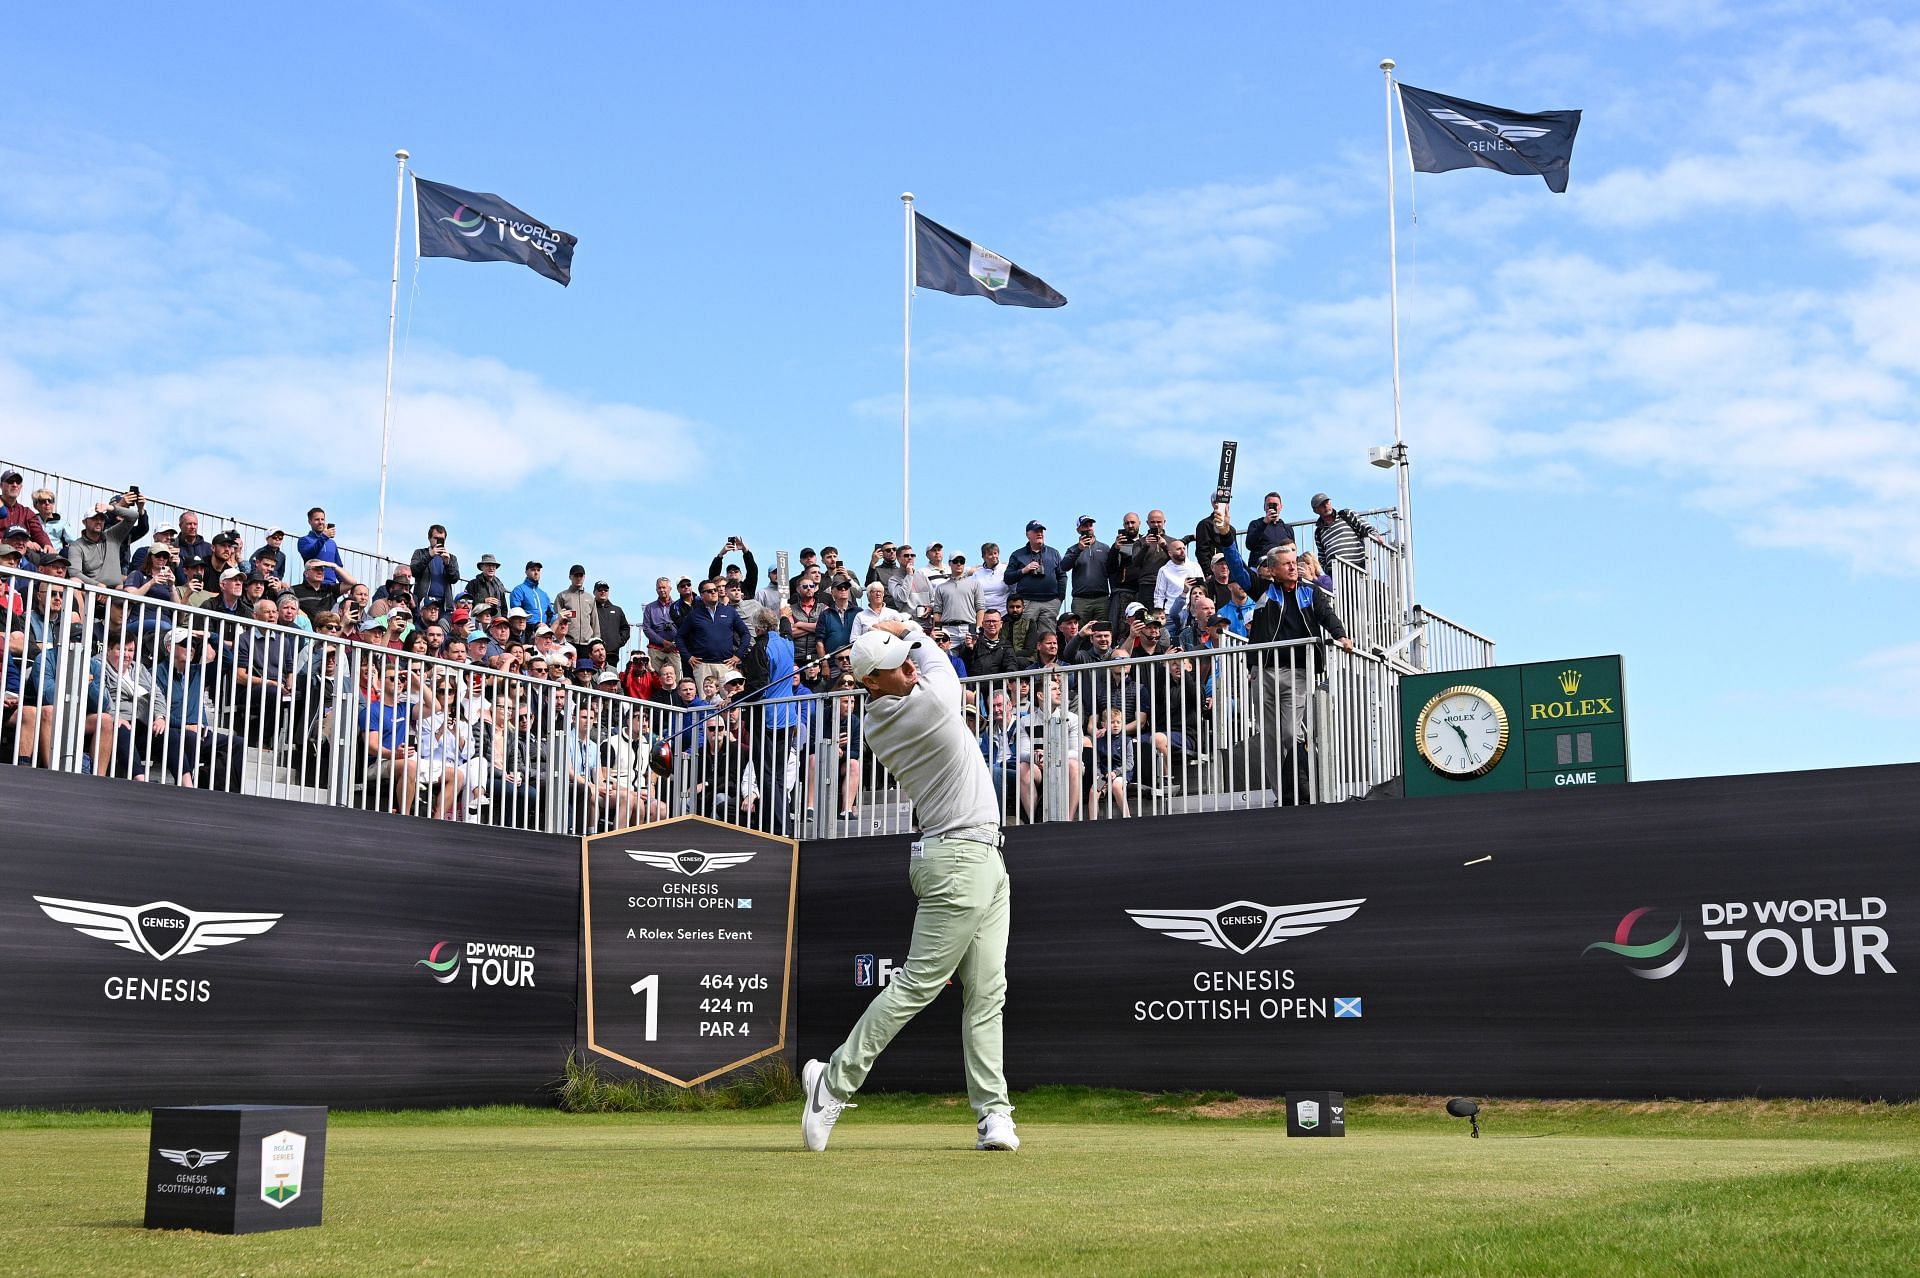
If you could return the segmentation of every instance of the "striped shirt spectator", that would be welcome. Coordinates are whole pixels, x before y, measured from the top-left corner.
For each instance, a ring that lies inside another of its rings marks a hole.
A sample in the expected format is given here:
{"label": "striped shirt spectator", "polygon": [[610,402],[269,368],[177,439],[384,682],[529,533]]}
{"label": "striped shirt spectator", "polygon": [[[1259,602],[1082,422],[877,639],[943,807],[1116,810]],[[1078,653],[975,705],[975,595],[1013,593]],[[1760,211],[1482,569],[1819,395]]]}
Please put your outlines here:
{"label": "striped shirt spectator", "polygon": [[1376,530],[1350,510],[1336,510],[1328,496],[1322,493],[1314,496],[1312,506],[1318,517],[1314,530],[1315,543],[1323,564],[1338,558],[1364,568],[1367,562],[1366,539],[1380,540]]}

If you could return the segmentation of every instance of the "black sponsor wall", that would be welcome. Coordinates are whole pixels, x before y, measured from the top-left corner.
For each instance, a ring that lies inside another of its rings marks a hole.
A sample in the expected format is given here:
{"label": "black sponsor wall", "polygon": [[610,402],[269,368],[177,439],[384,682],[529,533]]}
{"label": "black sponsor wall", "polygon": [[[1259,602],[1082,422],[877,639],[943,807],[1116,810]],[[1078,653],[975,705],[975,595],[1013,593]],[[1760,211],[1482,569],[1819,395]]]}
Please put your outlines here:
{"label": "black sponsor wall", "polygon": [[[381,1106],[547,1101],[573,1041],[579,948],[579,843],[575,840],[0,767],[5,849],[0,861],[0,1022],[6,1034],[0,1105],[137,1107],[232,1102]],[[52,918],[36,896],[64,901]]]}
{"label": "black sponsor wall", "polygon": [[[1061,1083],[1277,1093],[1308,1088],[1558,1096],[1920,1095],[1920,845],[1915,818],[1920,766],[1647,783],[1591,792],[1538,792],[1012,830],[1007,850],[1015,890],[1005,1054],[1014,1087]],[[800,1057],[827,1055],[876,991],[883,964],[903,961],[912,907],[904,839],[809,843],[802,855]],[[948,989],[881,1060],[870,1087],[959,1090],[958,986]]]}

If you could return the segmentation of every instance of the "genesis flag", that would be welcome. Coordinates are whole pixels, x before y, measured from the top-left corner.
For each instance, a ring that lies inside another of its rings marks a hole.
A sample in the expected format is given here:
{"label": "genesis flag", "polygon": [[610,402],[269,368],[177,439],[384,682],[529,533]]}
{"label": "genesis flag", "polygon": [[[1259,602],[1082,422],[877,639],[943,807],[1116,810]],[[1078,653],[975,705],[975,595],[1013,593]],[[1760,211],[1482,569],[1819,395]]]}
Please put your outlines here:
{"label": "genesis flag", "polygon": [[503,261],[523,263],[547,277],[568,285],[576,236],[550,228],[495,195],[470,192],[417,177],[415,177],[417,256],[447,257],[471,261]]}
{"label": "genesis flag", "polygon": [[1578,110],[1524,114],[1402,85],[1397,86],[1401,95],[1404,125],[1415,171],[1434,173],[1469,167],[1485,167],[1516,175],[1540,175],[1554,193],[1566,192],[1571,154],[1581,114]]}
{"label": "genesis flag", "polygon": [[1039,308],[1054,308],[1066,305],[1067,299],[1042,280],[995,253],[931,221],[915,211],[915,284],[951,294],[985,296],[999,305]]}

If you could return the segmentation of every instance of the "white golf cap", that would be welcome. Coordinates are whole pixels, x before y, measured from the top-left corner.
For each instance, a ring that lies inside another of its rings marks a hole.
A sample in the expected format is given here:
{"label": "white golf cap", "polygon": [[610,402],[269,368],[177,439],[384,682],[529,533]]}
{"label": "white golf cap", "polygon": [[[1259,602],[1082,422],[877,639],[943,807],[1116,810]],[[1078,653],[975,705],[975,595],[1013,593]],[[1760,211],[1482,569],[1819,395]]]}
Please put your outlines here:
{"label": "white golf cap", "polygon": [[863,679],[878,671],[895,669],[904,663],[915,643],[883,630],[869,630],[853,643],[851,653],[852,671],[857,679]]}

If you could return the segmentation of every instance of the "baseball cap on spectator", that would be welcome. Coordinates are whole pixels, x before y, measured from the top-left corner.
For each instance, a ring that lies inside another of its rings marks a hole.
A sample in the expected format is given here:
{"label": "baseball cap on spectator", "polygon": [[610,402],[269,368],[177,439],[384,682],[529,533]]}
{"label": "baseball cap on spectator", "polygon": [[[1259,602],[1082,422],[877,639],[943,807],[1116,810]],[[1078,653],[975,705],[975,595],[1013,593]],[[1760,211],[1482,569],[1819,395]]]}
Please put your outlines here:
{"label": "baseball cap on spectator", "polygon": [[743,671],[737,668],[730,668],[721,681],[723,686],[738,682],[745,682],[745,676]]}
{"label": "baseball cap on spectator", "polygon": [[427,595],[417,600],[416,609],[423,611],[430,607],[437,611],[441,609],[441,602],[436,596]]}
{"label": "baseball cap on spectator", "polygon": [[178,646],[188,643],[195,639],[203,637],[201,633],[185,627],[176,626],[171,628],[164,642],[171,646]]}
{"label": "baseball cap on spectator", "polygon": [[451,610],[450,619],[456,623],[466,623],[471,617],[471,609],[464,605],[458,605]]}
{"label": "baseball cap on spectator", "polygon": [[9,470],[0,476],[0,482],[9,483],[24,483],[24,476],[16,470]]}
{"label": "baseball cap on spectator", "polygon": [[478,566],[482,568],[500,567],[500,561],[494,556],[490,554],[485,554],[478,561]]}
{"label": "baseball cap on spectator", "polygon": [[1230,624],[1229,620],[1225,617],[1217,614],[1207,621],[1206,628],[1211,629],[1226,629]]}
{"label": "baseball cap on spectator", "polygon": [[22,550],[9,542],[0,543],[0,559],[19,560],[22,556]]}
{"label": "baseball cap on spectator", "polygon": [[597,593],[597,591],[610,589],[609,583],[605,581],[596,581],[593,588]]}
{"label": "baseball cap on spectator", "polygon": [[539,569],[543,569],[543,564],[539,561],[527,561],[526,568],[529,571]]}
{"label": "baseball cap on spectator", "polygon": [[212,544],[237,544],[242,540],[235,530],[225,530],[215,535],[211,540]]}
{"label": "baseball cap on spectator", "polygon": [[379,615],[381,616],[369,616],[363,619],[360,626],[360,630],[365,631],[383,630],[389,625],[389,616]]}
{"label": "baseball cap on spectator", "polygon": [[513,606],[506,615],[509,619],[514,618],[527,618],[529,615],[526,609],[518,606]]}
{"label": "baseball cap on spectator", "polygon": [[70,559],[63,553],[57,551],[54,553],[42,556],[39,561],[42,566],[49,566],[56,563],[70,565]]}
{"label": "baseball cap on spectator", "polygon": [[82,515],[83,522],[87,520],[99,520],[104,523],[106,517],[106,512],[89,510]]}
{"label": "baseball cap on spectator", "polygon": [[618,684],[620,679],[619,673],[609,668],[599,673],[596,680],[597,684]]}
{"label": "baseball cap on spectator", "polygon": [[182,562],[181,570],[184,575],[191,575],[197,573],[204,573],[209,566],[208,561],[197,557],[191,557]]}
{"label": "baseball cap on spectator", "polygon": [[1126,606],[1123,616],[1132,617],[1136,615],[1147,611],[1146,606],[1138,602],[1133,602]]}
{"label": "baseball cap on spectator", "polygon": [[1094,525],[1096,521],[1094,517],[1089,515],[1081,515],[1076,522],[1077,529],[1084,529]]}
{"label": "baseball cap on spectator", "polygon": [[1330,504],[1330,496],[1323,492],[1317,493],[1310,499],[1309,507],[1315,509],[1324,504]]}
{"label": "baseball cap on spectator", "polygon": [[171,525],[164,525],[155,531],[154,535],[156,538],[166,536],[176,536],[178,531],[177,528]]}
{"label": "baseball cap on spectator", "polygon": [[[170,560],[174,553],[172,548],[164,545],[157,545],[149,548],[148,555],[149,559],[156,557],[165,557]],[[9,530],[9,538],[12,534],[12,530]]]}
{"label": "baseball cap on spectator", "polygon": [[284,529],[274,528],[266,534],[267,540],[271,540],[283,538],[287,535]]}
{"label": "baseball cap on spectator", "polygon": [[1030,520],[1026,525],[1026,531],[1045,531],[1046,527],[1043,523],[1037,520]]}
{"label": "baseball cap on spectator", "polygon": [[743,570],[741,566],[737,564],[728,564],[726,567],[726,572],[729,577],[735,577],[740,576]]}
{"label": "baseball cap on spectator", "polygon": [[490,618],[486,623],[489,628],[496,626],[508,626],[509,622],[507,617],[497,615]]}
{"label": "baseball cap on spectator", "polygon": [[9,539],[16,537],[27,539],[31,537],[31,531],[23,525],[14,525],[5,531],[4,538]]}
{"label": "baseball cap on spectator", "polygon": [[244,580],[247,574],[237,567],[229,567],[221,572],[219,579],[222,583],[228,580],[240,579]]}
{"label": "baseball cap on spectator", "polygon": [[574,564],[569,567],[569,577],[584,577],[585,573],[584,565]]}
{"label": "baseball cap on spectator", "polygon": [[551,626],[545,623],[541,623],[535,630],[535,635],[552,635],[554,632]]}

